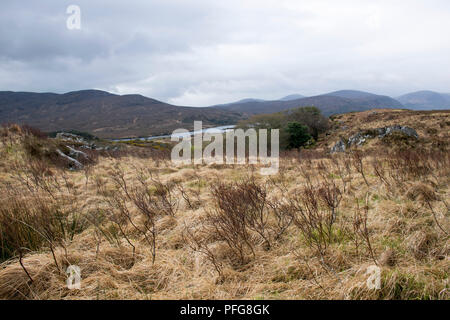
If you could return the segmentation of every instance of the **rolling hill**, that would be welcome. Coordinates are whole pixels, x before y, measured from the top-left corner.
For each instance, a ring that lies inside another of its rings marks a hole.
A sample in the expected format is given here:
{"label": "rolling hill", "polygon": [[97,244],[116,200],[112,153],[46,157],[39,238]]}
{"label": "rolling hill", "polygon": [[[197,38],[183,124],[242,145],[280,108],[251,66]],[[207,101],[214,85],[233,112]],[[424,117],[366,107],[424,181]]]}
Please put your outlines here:
{"label": "rolling hill", "polygon": [[298,94],[293,94],[286,96],[278,100],[283,101],[288,101],[295,100],[303,98],[305,98],[305,96]]}
{"label": "rolling hill", "polygon": [[202,120],[205,126],[215,126],[235,123],[239,120],[253,114],[272,113],[303,106],[316,106],[327,116],[355,111],[363,111],[375,108],[406,108],[418,110],[443,109],[450,109],[450,94],[442,94],[430,91],[421,91],[405,95],[396,100],[387,96],[352,90],[341,90],[311,97],[305,97],[295,94],[284,97],[279,100],[270,101],[258,99],[245,99],[232,103],[218,105],[203,108],[185,107],[172,105],[140,95],[118,95],[98,90],[82,90],[63,94],[47,93],[17,92],[6,91],[0,92],[0,123],[14,122],[19,123],[26,123],[48,132],[73,129],[90,133],[102,138],[120,138],[167,134],[178,128],[192,129],[193,120]]}
{"label": "rolling hill", "polygon": [[244,98],[246,99],[241,99],[241,100],[229,103],[220,104],[212,106],[213,107],[222,107],[229,106],[237,104],[241,104],[255,102],[263,102],[267,101],[262,99],[248,98]]}
{"label": "rolling hill", "polygon": [[358,91],[344,90],[346,91],[339,91],[317,96],[285,101],[278,100],[274,101],[254,101],[239,103],[235,103],[231,105],[214,106],[216,108],[229,111],[238,112],[248,115],[263,113],[273,113],[297,107],[308,106],[315,106],[319,108],[324,115],[328,116],[333,114],[344,113],[354,111],[362,111],[374,108],[404,108],[400,102],[389,97]]}
{"label": "rolling hill", "polygon": [[440,93],[435,92],[431,91],[419,91],[404,95],[398,98],[407,108],[415,110],[435,110],[446,109],[450,108],[450,94]]}
{"label": "rolling hill", "polygon": [[339,90],[341,91],[337,91],[325,94],[323,95],[342,97],[340,98],[354,99],[376,98],[378,95],[371,93],[362,91],[352,90]]}
{"label": "rolling hill", "polygon": [[192,129],[194,120],[202,120],[205,126],[214,126],[234,123],[242,116],[236,112],[210,108],[181,107],[168,104],[139,95],[117,95],[97,90],[84,90],[65,94],[14,92],[0,92],[0,123],[12,122],[29,124],[47,132],[74,129],[91,133],[102,138],[117,138],[167,134],[178,128]]}

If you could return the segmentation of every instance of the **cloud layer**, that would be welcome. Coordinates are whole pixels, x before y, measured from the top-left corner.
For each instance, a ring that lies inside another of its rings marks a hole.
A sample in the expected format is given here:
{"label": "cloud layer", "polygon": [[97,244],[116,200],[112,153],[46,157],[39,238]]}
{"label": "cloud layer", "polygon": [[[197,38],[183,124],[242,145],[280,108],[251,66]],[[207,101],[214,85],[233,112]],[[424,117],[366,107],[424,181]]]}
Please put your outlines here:
{"label": "cloud layer", "polygon": [[[344,0],[340,1],[328,0],[303,1],[299,0],[231,0],[224,1],[190,0],[129,1],[46,0],[34,1],[25,5],[23,1],[4,0],[0,5],[0,90],[64,92],[90,88],[97,88],[122,94],[137,93],[179,105],[203,106],[237,100],[249,97],[272,99],[293,93],[312,95],[340,89],[359,89],[396,96],[411,91],[422,89],[450,92],[450,42],[447,37],[450,26],[450,3],[446,0],[400,0],[394,1]],[[66,8],[74,3],[81,8],[81,30],[67,30],[66,25]]]}

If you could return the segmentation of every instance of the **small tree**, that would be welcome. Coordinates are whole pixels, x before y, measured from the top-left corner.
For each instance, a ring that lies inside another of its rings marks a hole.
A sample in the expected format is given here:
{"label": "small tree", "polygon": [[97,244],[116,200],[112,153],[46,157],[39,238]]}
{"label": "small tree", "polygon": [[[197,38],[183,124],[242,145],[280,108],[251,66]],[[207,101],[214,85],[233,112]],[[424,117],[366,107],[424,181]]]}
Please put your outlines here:
{"label": "small tree", "polygon": [[286,111],[286,117],[294,121],[304,125],[308,127],[309,131],[308,131],[316,141],[318,139],[318,135],[328,130],[329,126],[329,122],[328,118],[324,117],[321,113],[320,109],[313,107],[302,107]]}
{"label": "small tree", "polygon": [[291,134],[288,126],[290,123],[294,123],[305,126],[307,129],[307,133],[312,136],[316,140],[318,140],[319,135],[327,131],[330,124],[329,119],[322,115],[320,110],[315,107],[301,107],[270,114],[262,114],[254,115],[248,119],[240,121],[237,125],[237,128],[248,129],[248,128],[261,129],[280,129],[279,141],[281,149],[288,149],[297,148],[305,144],[296,145],[298,144],[290,145],[290,138]]}
{"label": "small tree", "polygon": [[289,135],[288,140],[288,148],[291,149],[295,148],[299,148],[303,146],[311,139],[311,135],[308,132],[308,127],[305,126],[297,122],[293,122],[288,124],[287,129],[286,129]]}

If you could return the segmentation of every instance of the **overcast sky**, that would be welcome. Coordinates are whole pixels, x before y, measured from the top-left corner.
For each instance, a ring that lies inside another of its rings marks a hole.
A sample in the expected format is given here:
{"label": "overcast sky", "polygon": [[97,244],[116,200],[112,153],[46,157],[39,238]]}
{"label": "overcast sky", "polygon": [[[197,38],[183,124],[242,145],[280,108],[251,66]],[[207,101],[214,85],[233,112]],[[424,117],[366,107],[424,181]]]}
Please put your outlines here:
{"label": "overcast sky", "polygon": [[[0,90],[51,92],[65,92],[83,89],[94,88],[121,94],[136,93],[178,105],[203,106],[249,98],[275,99],[293,93],[313,95],[341,89],[356,89],[395,96],[412,91],[427,89],[450,93],[450,1],[446,0],[357,0],[353,1],[339,0],[222,0],[132,0],[122,1],[100,0],[48,0],[30,1],[2,0],[0,4]],[[81,30],[70,30],[66,27],[67,7],[74,4],[81,8]]]}

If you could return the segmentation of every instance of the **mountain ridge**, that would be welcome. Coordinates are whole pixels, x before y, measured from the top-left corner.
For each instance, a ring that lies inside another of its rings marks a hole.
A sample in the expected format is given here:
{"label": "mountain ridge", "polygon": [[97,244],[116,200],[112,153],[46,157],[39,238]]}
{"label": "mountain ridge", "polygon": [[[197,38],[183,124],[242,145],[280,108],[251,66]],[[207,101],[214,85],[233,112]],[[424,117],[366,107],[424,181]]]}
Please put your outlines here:
{"label": "mountain ridge", "polygon": [[396,98],[404,104],[407,108],[415,110],[428,110],[435,109],[437,110],[450,108],[450,94],[444,93],[439,93],[434,91],[428,90],[422,90],[420,91],[412,92],[401,96]]}
{"label": "mountain ridge", "polygon": [[194,120],[202,120],[207,127],[234,124],[239,120],[255,114],[272,113],[305,106],[317,106],[325,116],[342,113],[363,111],[375,108],[388,109],[404,109],[425,110],[450,108],[450,94],[442,94],[431,91],[419,91],[400,96],[399,101],[388,96],[353,90],[342,90],[309,97],[293,99],[297,94],[284,97],[279,100],[266,100],[250,98],[231,103],[199,108],[173,105],[138,94],[120,95],[100,90],[88,89],[59,94],[48,92],[39,93],[29,92],[0,91],[0,123],[16,122],[29,124],[47,132],[63,130],[75,130],[88,132],[103,138],[123,138],[167,134],[178,128],[192,129]]}
{"label": "mountain ridge", "polygon": [[304,98],[306,98],[306,96],[299,94],[290,94],[292,95],[288,95],[279,99],[279,101],[288,101]]}
{"label": "mountain ridge", "polygon": [[348,90],[343,90],[315,96],[292,100],[284,101],[277,100],[273,101],[255,102],[236,103],[232,105],[220,106],[213,107],[229,111],[240,112],[248,115],[262,113],[270,113],[282,111],[293,108],[305,106],[315,106],[319,108],[325,116],[329,116],[338,113],[344,113],[354,111],[362,111],[374,108],[403,108],[404,106],[398,101],[390,97],[378,95],[360,91]]}
{"label": "mountain ridge", "polygon": [[205,126],[214,126],[234,123],[242,117],[240,113],[226,111],[209,108],[201,108],[178,106],[171,105],[157,100],[139,95],[118,95],[98,90],[80,90],[63,94],[18,92],[6,91],[0,92],[0,123],[12,122],[29,124],[47,132],[73,129],[91,133],[102,138],[120,138],[167,134],[178,128],[192,129],[194,120],[202,120]]}

